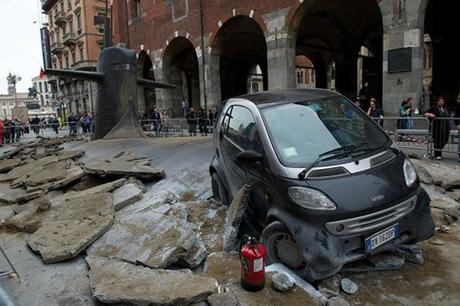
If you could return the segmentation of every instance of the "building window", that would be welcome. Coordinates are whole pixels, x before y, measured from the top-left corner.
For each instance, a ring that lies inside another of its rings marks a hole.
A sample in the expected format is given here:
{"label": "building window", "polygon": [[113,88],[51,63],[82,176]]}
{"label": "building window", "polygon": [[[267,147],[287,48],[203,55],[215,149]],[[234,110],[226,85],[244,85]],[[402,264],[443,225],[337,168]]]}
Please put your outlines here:
{"label": "building window", "polygon": [[53,17],[51,13],[49,16],[49,22],[50,28],[53,24]]}
{"label": "building window", "polygon": [[302,69],[297,69],[297,84],[303,84],[305,83],[304,78],[304,70]]}
{"label": "building window", "polygon": [[77,24],[77,30],[81,30],[81,17],[80,12],[76,14]]}
{"label": "building window", "polygon": [[173,0],[172,3],[171,7],[172,11],[172,18],[174,22],[179,20],[187,16],[188,12],[188,0]]}
{"label": "building window", "polygon": [[76,60],[76,54],[74,50],[72,53],[72,62],[74,65],[77,61]]}
{"label": "building window", "polygon": [[39,84],[39,92],[42,93],[43,92],[42,83],[42,82],[37,83]]}
{"label": "building window", "polygon": [[[104,32],[104,24],[99,24],[97,25],[98,33],[103,34]],[[105,12],[97,12],[97,16],[102,17],[104,17],[104,19],[106,15]]]}
{"label": "building window", "polygon": [[63,66],[62,59],[59,59],[59,68],[61,68],[62,70]]}
{"label": "building window", "polygon": [[72,33],[73,31],[73,20],[72,18],[69,22],[69,32]]}
{"label": "building window", "polygon": [[130,1],[131,5],[131,18],[133,19],[139,17],[140,13],[140,0],[132,0]]}
{"label": "building window", "polygon": [[44,88],[46,93],[48,92],[48,84],[46,81],[44,84]]}
{"label": "building window", "polygon": [[65,56],[65,67],[68,68],[69,66],[69,60],[68,56]]}
{"label": "building window", "polygon": [[83,48],[81,48],[79,49],[80,55],[80,61],[84,61],[84,52]]}
{"label": "building window", "polygon": [[60,2],[60,9],[63,13],[64,9],[64,1],[62,0]]}
{"label": "building window", "polygon": [[71,10],[72,6],[71,0],[68,0],[67,3],[67,9],[70,10]]}

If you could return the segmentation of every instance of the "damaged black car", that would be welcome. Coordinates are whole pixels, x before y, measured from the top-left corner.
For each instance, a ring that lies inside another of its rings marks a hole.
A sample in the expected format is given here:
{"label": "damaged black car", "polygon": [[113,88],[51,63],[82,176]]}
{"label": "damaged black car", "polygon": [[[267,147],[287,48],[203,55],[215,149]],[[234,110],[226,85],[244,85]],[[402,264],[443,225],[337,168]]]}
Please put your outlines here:
{"label": "damaged black car", "polygon": [[210,167],[214,197],[228,205],[244,183],[252,185],[251,199],[246,215],[251,225],[260,230],[260,238],[267,250],[267,263],[281,262],[308,281],[324,279],[340,271],[343,265],[392,248],[399,244],[424,241],[434,234],[434,225],[429,204],[430,198],[421,186],[414,168],[410,161],[378,124],[346,98],[332,91],[315,89],[307,90],[303,89],[251,94],[230,99],[223,106],[214,131],[214,157]]}

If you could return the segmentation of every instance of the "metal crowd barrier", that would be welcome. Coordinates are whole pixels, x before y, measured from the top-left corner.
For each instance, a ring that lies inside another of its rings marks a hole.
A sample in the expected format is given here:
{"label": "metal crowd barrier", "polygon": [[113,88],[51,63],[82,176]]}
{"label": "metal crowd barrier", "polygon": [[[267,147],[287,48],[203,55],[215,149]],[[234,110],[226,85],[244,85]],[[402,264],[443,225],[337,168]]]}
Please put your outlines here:
{"label": "metal crowd barrier", "polygon": [[455,154],[460,162],[460,118],[437,117],[430,121],[430,137],[431,137],[428,148],[428,153],[430,157],[440,156],[444,153]]}

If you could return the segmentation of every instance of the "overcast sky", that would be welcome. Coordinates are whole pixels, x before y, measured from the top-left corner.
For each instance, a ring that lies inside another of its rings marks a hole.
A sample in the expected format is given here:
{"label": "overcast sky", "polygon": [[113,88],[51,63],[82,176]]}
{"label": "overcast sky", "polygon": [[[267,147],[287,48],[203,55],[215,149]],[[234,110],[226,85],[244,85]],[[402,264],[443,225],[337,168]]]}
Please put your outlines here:
{"label": "overcast sky", "polygon": [[32,23],[39,20],[40,16],[40,7],[39,0],[0,0],[0,40],[1,44],[0,53],[0,94],[7,94],[7,82],[6,78],[9,72],[21,76],[22,80],[17,83],[17,92],[27,92],[27,88],[31,87],[31,79],[39,75],[40,69],[43,65],[40,41],[40,22]]}

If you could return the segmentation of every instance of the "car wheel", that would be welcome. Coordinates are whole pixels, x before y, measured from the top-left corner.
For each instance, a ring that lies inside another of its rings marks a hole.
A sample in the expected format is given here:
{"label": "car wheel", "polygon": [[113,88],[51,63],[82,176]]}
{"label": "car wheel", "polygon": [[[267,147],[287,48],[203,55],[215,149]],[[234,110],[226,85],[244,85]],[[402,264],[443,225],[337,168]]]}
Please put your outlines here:
{"label": "car wheel", "polygon": [[282,263],[308,282],[314,281],[313,275],[311,270],[294,238],[286,228],[280,221],[276,221],[269,224],[263,231],[260,239],[266,249],[266,260],[267,264],[278,263]]}
{"label": "car wheel", "polygon": [[220,202],[224,205],[228,206],[228,197],[227,192],[222,182],[217,174],[218,173],[213,173],[212,176],[212,187],[213,195],[215,200]]}

